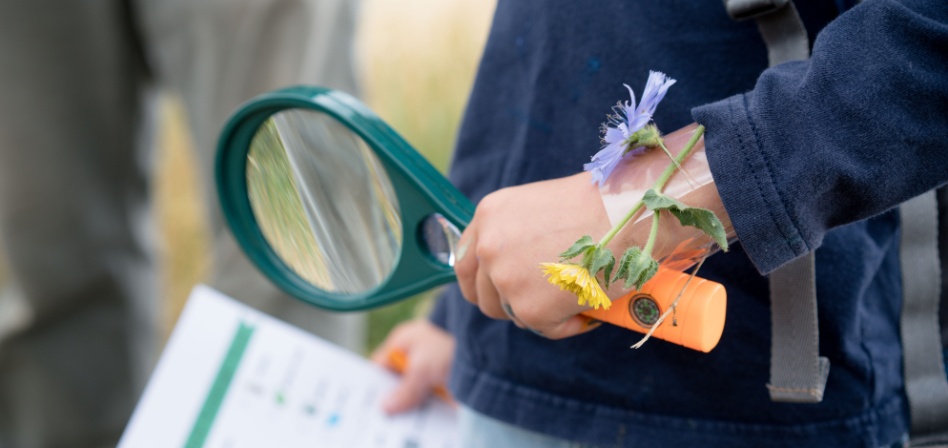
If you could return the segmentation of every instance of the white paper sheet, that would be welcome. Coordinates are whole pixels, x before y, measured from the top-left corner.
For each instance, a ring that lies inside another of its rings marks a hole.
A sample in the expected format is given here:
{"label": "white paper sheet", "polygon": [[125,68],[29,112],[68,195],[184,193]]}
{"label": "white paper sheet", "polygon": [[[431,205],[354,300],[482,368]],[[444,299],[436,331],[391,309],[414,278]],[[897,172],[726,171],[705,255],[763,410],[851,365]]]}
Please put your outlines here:
{"label": "white paper sheet", "polygon": [[431,399],[418,411],[388,418],[381,410],[380,401],[397,383],[394,375],[356,355],[241,304],[208,287],[199,285],[194,289],[168,344],[119,444],[120,448],[182,447],[194,448],[295,447],[451,448],[457,446],[457,420],[455,410],[437,399]]}

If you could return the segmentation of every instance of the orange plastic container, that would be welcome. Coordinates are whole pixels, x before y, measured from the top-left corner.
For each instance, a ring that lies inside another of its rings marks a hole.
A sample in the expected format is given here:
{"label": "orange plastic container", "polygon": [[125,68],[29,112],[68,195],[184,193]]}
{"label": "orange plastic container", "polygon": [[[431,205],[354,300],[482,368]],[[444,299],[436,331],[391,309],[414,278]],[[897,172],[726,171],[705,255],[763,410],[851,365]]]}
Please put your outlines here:
{"label": "orange plastic container", "polygon": [[653,337],[706,353],[713,349],[720,340],[725,322],[727,297],[725,289],[722,284],[695,277],[688,282],[690,274],[667,269],[660,269],[652,279],[644,285],[641,290],[631,292],[613,302],[609,310],[588,310],[583,315],[642,333],[647,333],[662,313],[669,308],[683,287],[687,286],[678,302],[677,309],[662,322],[653,334]]}

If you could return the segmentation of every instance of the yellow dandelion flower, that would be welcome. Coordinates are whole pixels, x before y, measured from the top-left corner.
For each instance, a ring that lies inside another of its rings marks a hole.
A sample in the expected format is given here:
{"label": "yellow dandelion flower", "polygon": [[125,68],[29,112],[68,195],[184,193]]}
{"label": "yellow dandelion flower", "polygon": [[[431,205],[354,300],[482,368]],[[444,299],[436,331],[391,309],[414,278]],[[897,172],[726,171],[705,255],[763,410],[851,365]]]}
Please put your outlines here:
{"label": "yellow dandelion flower", "polygon": [[608,310],[612,303],[598,283],[597,279],[589,273],[587,269],[580,265],[565,263],[540,263],[550,283],[557,286],[562,290],[571,292],[577,296],[579,305],[588,305],[597,310],[600,306]]}

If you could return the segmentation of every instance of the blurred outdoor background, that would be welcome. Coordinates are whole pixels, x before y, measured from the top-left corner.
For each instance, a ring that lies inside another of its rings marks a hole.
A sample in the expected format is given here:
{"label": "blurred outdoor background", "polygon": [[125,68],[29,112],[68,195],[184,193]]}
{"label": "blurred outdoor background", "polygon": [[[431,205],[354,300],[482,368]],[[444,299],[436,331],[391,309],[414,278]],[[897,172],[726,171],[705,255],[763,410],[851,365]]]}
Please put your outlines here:
{"label": "blurred outdoor background", "polygon": [[[457,129],[486,37],[494,7],[494,1],[472,0],[449,2],[435,0],[363,0],[356,50],[363,100],[444,173],[448,165]],[[202,204],[199,187],[200,183],[181,104],[177,98],[168,95],[162,102],[157,178],[155,188],[158,226],[163,243],[160,254],[161,266],[164,329],[170,332],[193,285],[203,280],[210,271],[209,242],[205,224],[205,207],[217,204]],[[399,321],[425,312],[430,295],[373,311],[370,316],[369,344],[371,348]]]}

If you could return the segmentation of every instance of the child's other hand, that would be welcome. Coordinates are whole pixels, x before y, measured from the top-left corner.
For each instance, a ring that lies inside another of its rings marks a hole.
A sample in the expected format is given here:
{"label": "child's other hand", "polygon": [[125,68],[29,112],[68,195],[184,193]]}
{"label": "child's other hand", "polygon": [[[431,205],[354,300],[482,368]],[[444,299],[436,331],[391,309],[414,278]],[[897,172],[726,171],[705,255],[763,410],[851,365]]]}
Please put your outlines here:
{"label": "child's other hand", "polygon": [[399,325],[391,332],[371,356],[372,361],[393,370],[400,371],[400,367],[393,364],[391,353],[398,350],[406,355],[407,362],[398,387],[385,398],[382,407],[387,414],[395,414],[413,409],[425,400],[438,388],[442,387],[446,384],[455,349],[455,341],[453,336],[425,319],[417,319]]}

